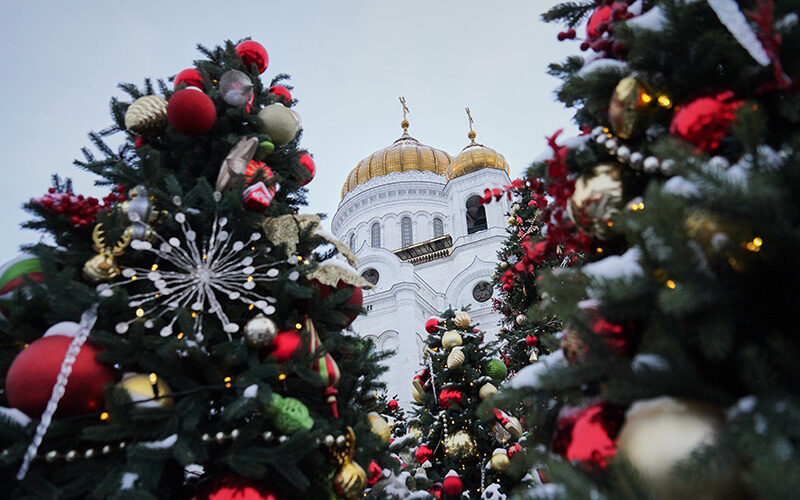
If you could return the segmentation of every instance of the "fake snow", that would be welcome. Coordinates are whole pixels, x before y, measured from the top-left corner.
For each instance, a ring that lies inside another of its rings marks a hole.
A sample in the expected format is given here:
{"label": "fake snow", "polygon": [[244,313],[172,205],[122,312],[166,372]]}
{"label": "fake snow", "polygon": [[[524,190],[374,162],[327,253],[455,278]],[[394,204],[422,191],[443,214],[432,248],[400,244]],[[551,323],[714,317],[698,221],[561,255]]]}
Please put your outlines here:
{"label": "fake snow", "polygon": [[142,442],[141,446],[148,449],[167,449],[172,447],[176,443],[178,438],[177,434],[173,434],[164,439],[157,441]]}
{"label": "fake snow", "polygon": [[139,474],[127,472],[122,475],[120,489],[123,490],[131,489],[136,481],[139,477]]}
{"label": "fake snow", "polygon": [[641,276],[644,272],[639,262],[641,256],[641,250],[637,247],[632,247],[620,256],[610,256],[595,262],[587,264],[582,268],[583,274],[595,279],[611,280],[616,279],[629,279]]}
{"label": "fake snow", "polygon": [[631,365],[634,372],[640,373],[644,371],[665,371],[669,368],[669,364],[665,358],[659,355],[648,353],[638,354],[632,360]]}
{"label": "fake snow", "polygon": [[534,499],[548,500],[552,499],[563,498],[566,494],[566,489],[563,485],[551,483],[546,484],[538,484],[531,489],[526,496],[527,498]]}
{"label": "fake snow", "polygon": [[601,58],[592,61],[585,65],[577,72],[577,76],[584,77],[596,71],[608,69],[617,69],[623,72],[627,70],[627,63],[615,59],[605,58]]}
{"label": "fake snow", "polygon": [[626,22],[627,26],[654,31],[661,31],[665,25],[667,21],[663,11],[659,6],[656,6],[647,12],[631,19]]}
{"label": "fake snow", "polygon": [[501,492],[499,483],[493,483],[487,487],[482,494],[481,500],[504,500],[507,498],[506,495]]}
{"label": "fake snow", "polygon": [[244,389],[243,393],[243,397],[247,398],[251,398],[251,399],[256,397],[258,392],[258,385],[256,384],[252,384]]}
{"label": "fake snow", "polygon": [[562,367],[567,365],[567,363],[562,350],[557,350],[549,355],[541,357],[539,362],[525,367],[516,374],[516,375],[503,385],[512,389],[533,388],[538,388],[541,384],[542,375],[552,368]]}
{"label": "fake snow", "polygon": [[733,405],[729,408],[727,412],[727,416],[729,420],[733,420],[741,415],[747,413],[751,413],[755,409],[757,402],[757,398],[752,395],[741,398]]}
{"label": "fake snow", "polygon": [[763,46],[750,26],[735,0],[707,0],[708,4],[715,13],[721,22],[728,30],[742,47],[749,53],[754,60],[762,66],[768,66],[770,63],[770,59]]}
{"label": "fake snow", "polygon": [[413,445],[416,441],[416,436],[408,432],[406,435],[397,438],[390,444],[389,449],[391,451],[398,451],[403,449],[407,445]]}
{"label": "fake snow", "polygon": [[32,419],[21,411],[15,408],[0,407],[0,415],[5,418],[13,422],[21,427],[26,427]]}
{"label": "fake snow", "polygon": [[664,192],[687,198],[698,196],[700,193],[698,186],[690,181],[681,176],[676,176],[671,178],[664,184],[663,189]]}
{"label": "fake snow", "polygon": [[635,0],[632,4],[628,6],[628,12],[629,12],[635,16],[637,16],[641,15],[643,8],[643,4],[642,0]]}

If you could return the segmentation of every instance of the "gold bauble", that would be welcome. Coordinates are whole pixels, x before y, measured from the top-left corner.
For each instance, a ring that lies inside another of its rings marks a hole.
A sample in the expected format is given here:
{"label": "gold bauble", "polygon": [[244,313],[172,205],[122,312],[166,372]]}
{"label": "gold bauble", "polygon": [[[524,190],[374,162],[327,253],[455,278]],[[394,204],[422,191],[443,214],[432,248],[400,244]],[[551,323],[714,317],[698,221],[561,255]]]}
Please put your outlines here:
{"label": "gold bauble", "polygon": [[414,400],[418,403],[422,403],[422,400],[424,392],[420,391],[415,387],[412,390],[412,395]]}
{"label": "gold bauble", "polygon": [[621,178],[622,168],[617,164],[601,164],[594,167],[591,171],[580,176],[575,183],[575,189],[567,205],[569,219],[583,232],[601,239],[608,239],[612,234],[612,220],[623,206],[623,190]]}
{"label": "gold bauble", "polygon": [[463,352],[461,347],[454,347],[449,354],[447,358],[446,364],[448,369],[453,369],[461,366],[465,360],[465,356]]}
{"label": "gold bauble", "polygon": [[139,97],[127,109],[124,120],[126,129],[140,135],[154,135],[159,133],[167,126],[167,101],[160,97],[153,95]]}
{"label": "gold bauble", "polygon": [[354,499],[360,497],[363,493],[366,487],[367,475],[363,468],[357,463],[351,460],[349,460],[344,463],[339,471],[333,478],[333,483],[337,494],[348,499]]}
{"label": "gold bauble", "polygon": [[455,316],[454,320],[454,324],[459,328],[465,329],[469,328],[471,324],[471,320],[470,316],[467,312],[463,311],[459,311]]}
{"label": "gold bauble", "polygon": [[302,127],[302,121],[299,114],[279,103],[274,103],[267,106],[258,113],[258,117],[261,122],[259,129],[260,131],[269,135],[273,142],[277,145],[285,144],[291,141],[295,138]]}
{"label": "gold bauble", "polygon": [[734,484],[733,470],[720,471],[716,474],[704,474],[703,481],[688,485],[685,478],[674,471],[674,466],[687,459],[697,450],[705,446],[713,445],[717,438],[717,433],[724,418],[723,412],[718,408],[696,401],[664,396],[634,403],[626,413],[625,422],[619,433],[618,450],[634,466],[649,485],[656,498],[670,499],[682,497],[693,498],[730,498],[729,493]]}
{"label": "gold bauble", "polygon": [[490,465],[493,470],[501,473],[508,469],[510,462],[506,449],[499,448],[494,450],[493,454],[490,460]]}
{"label": "gold bauble", "polygon": [[132,401],[139,407],[155,408],[160,407],[164,408],[172,406],[174,402],[172,397],[161,397],[158,399],[151,399],[160,396],[170,395],[172,392],[166,382],[155,374],[135,374],[131,373],[123,376],[122,380],[115,387],[125,390]]}
{"label": "gold bauble", "polygon": [[418,425],[417,424],[413,424],[409,426],[408,431],[409,433],[418,439],[418,440],[422,438],[422,432]]}
{"label": "gold bauble", "polygon": [[391,440],[391,428],[387,421],[380,415],[376,412],[368,412],[367,417],[372,432],[377,435],[388,445]]}
{"label": "gold bauble", "polygon": [[463,340],[461,336],[457,331],[453,330],[448,330],[443,334],[442,339],[442,346],[447,349],[454,347],[463,345]]}
{"label": "gold bauble", "polygon": [[273,341],[277,332],[277,327],[273,321],[264,314],[260,313],[247,322],[244,328],[244,336],[251,344],[257,347],[268,347]]}
{"label": "gold bauble", "polygon": [[617,84],[609,104],[608,114],[611,127],[619,138],[626,139],[640,134],[647,126],[649,122],[650,110],[654,100],[639,81],[631,77],[625,77]]}
{"label": "gold bauble", "polygon": [[482,400],[494,395],[497,394],[497,389],[492,383],[487,383],[480,387],[479,392],[479,398]]}
{"label": "gold bauble", "polygon": [[449,457],[462,458],[474,455],[476,444],[472,436],[466,430],[460,430],[452,434],[448,435],[445,440],[445,455]]}

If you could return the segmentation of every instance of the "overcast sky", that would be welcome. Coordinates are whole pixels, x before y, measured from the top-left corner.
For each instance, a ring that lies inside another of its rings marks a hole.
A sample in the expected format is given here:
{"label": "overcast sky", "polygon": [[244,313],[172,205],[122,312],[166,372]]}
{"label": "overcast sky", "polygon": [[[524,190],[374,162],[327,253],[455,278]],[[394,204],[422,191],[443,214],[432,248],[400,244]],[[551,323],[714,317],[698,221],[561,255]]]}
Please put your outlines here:
{"label": "overcast sky", "polygon": [[486,2],[468,0],[346,1],[138,1],[2,1],[0,57],[6,72],[0,90],[0,220],[0,263],[14,257],[20,244],[38,241],[38,234],[18,228],[27,215],[19,208],[29,198],[42,195],[49,186],[52,172],[73,178],[76,192],[103,196],[93,185],[93,177],[74,168],[72,162],[88,142],[86,133],[109,125],[108,98],[119,94],[116,83],[172,76],[197,58],[196,42],[209,46],[249,36],[266,46],[271,62],[262,77],[267,83],[276,73],[290,73],[305,131],[302,145],[314,154],[318,174],[310,186],[310,211],[334,214],[347,173],[365,156],[388,145],[401,134],[399,95],[408,99],[412,135],[424,143],[456,154],[468,143],[465,105],[472,109],[478,141],[503,153],[517,176],[545,146],[544,137],[562,126],[574,131],[569,112],[553,99],[558,80],[546,75],[546,65],[577,51],[577,42],[556,42],[557,26],[543,24],[538,17],[554,1],[544,0]]}

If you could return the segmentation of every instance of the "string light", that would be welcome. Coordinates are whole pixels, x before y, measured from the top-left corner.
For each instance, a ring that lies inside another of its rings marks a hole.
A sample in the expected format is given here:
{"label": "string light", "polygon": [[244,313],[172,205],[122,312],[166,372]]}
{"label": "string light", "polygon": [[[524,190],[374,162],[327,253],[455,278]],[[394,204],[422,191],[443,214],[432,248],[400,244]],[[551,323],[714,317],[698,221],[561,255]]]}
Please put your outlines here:
{"label": "string light", "polygon": [[158,381],[158,378],[156,374],[154,373],[150,373],[148,378],[151,385],[156,385]]}
{"label": "string light", "polygon": [[763,244],[763,240],[759,237],[755,237],[752,241],[746,242],[745,247],[748,250],[752,252],[756,252],[760,251],[761,247]]}
{"label": "string light", "polygon": [[657,100],[658,104],[663,107],[665,108],[669,108],[673,105],[669,97],[665,95],[660,95]]}
{"label": "string light", "polygon": [[103,411],[100,415],[100,417],[99,417],[101,421],[105,421],[108,420],[110,415],[109,414],[107,411]]}
{"label": "string light", "polygon": [[641,101],[646,104],[650,103],[652,100],[652,96],[646,93],[642,93],[640,97]]}
{"label": "string light", "polygon": [[182,339],[184,336],[184,332],[179,332],[177,336],[178,339]]}
{"label": "string light", "polygon": [[155,264],[155,263],[151,266],[151,270],[154,271],[158,269],[158,264]]}
{"label": "string light", "polygon": [[144,316],[144,311],[142,308],[138,308],[135,313],[137,317],[141,317],[140,318]]}
{"label": "string light", "polygon": [[282,373],[278,375],[278,379],[281,381],[285,380],[287,376],[285,373]]}
{"label": "string light", "polygon": [[136,275],[132,275],[130,279],[133,281],[134,281],[138,279],[138,276]]}
{"label": "string light", "polygon": [[676,284],[673,280],[669,279],[671,280],[667,280],[665,284],[667,288],[671,289],[671,290],[676,288]]}
{"label": "string light", "polygon": [[231,381],[232,380],[230,376],[226,376],[223,380],[225,384],[226,388],[230,388],[232,386]]}
{"label": "string light", "polygon": [[302,324],[298,322],[298,323],[295,324],[295,329],[300,330],[302,329]]}

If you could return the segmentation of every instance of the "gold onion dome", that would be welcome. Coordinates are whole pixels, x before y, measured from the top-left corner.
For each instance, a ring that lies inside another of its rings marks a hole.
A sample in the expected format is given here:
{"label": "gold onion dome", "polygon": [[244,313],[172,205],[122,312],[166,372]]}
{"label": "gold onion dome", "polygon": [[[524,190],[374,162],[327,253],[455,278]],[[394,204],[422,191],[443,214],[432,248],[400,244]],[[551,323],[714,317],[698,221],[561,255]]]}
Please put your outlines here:
{"label": "gold onion dome", "polygon": [[452,162],[446,172],[447,181],[459,177],[484,168],[492,168],[502,170],[509,174],[509,166],[502,154],[475,141],[476,134],[472,128],[472,120],[468,107],[467,112],[469,117],[470,129],[468,136],[470,142]]}
{"label": "gold onion dome", "polygon": [[[391,145],[378,151],[363,159],[356,166],[348,175],[341,192],[342,198],[347,193],[353,190],[356,186],[374,178],[383,176],[394,172],[417,171],[428,171],[444,176],[452,159],[449,154],[441,150],[422,144],[408,134],[409,124],[405,117],[402,122],[403,132],[402,136]],[[404,116],[407,111],[404,100],[400,99],[404,106]]]}

